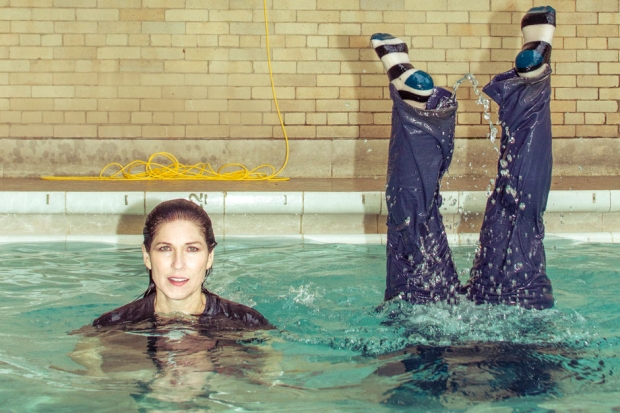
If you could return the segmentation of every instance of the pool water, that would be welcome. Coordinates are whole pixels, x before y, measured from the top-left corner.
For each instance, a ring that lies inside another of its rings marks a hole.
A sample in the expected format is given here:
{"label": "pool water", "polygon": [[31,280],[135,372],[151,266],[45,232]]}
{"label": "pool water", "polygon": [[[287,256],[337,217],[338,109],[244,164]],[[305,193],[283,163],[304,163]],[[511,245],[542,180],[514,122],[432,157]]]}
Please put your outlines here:
{"label": "pool water", "polygon": [[[207,288],[224,297],[257,308],[278,330],[243,335],[201,332],[185,320],[174,320],[156,327],[142,324],[131,329],[94,332],[83,327],[99,315],[136,298],[148,285],[139,247],[81,243],[2,244],[0,260],[0,412],[98,412],[219,411],[388,412],[400,411],[509,412],[620,412],[620,265],[620,244],[577,244],[563,240],[547,240],[548,272],[554,286],[556,305],[552,310],[530,311],[504,306],[476,306],[464,300],[458,305],[413,306],[403,303],[383,304],[385,252],[381,245],[313,244],[287,240],[238,239],[221,243],[216,249],[214,270]],[[475,247],[457,247],[453,253],[465,282]]]}

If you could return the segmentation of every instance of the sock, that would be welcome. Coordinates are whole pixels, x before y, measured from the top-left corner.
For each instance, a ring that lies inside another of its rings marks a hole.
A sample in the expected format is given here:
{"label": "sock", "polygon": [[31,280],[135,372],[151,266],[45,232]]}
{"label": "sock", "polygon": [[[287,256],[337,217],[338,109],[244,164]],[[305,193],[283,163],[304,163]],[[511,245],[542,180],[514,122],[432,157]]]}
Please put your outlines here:
{"label": "sock", "polygon": [[406,44],[400,39],[396,38],[389,34],[385,33],[376,33],[371,36],[371,44],[378,56],[381,60],[387,72],[389,80],[397,89],[401,98],[411,106],[422,109],[426,109],[426,103],[432,93],[434,85],[431,76],[425,72],[414,68],[409,59],[408,48]]}
{"label": "sock", "polygon": [[515,60],[515,68],[519,76],[527,78],[533,78],[538,76],[544,72],[550,60],[552,45],[552,41],[556,23],[555,10],[550,6],[532,7],[524,16],[521,23],[521,27],[524,45]]}

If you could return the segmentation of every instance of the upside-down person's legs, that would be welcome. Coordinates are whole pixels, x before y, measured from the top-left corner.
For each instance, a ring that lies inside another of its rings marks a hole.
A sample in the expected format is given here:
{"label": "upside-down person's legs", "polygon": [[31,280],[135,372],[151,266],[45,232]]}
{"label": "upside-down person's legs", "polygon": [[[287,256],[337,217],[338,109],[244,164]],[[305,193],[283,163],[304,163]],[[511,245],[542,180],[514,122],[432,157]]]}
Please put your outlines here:
{"label": "upside-down person's legs", "polygon": [[[455,117],[457,105],[447,90],[433,87],[428,88],[430,76],[423,72],[412,70],[403,42],[389,35],[379,34],[373,36],[373,46],[386,67],[391,81],[390,90],[393,106],[386,189],[386,199],[388,211],[387,272],[385,299],[389,300],[397,296],[413,303],[426,303],[438,301],[454,302],[459,283],[439,210],[442,201],[439,192],[440,180],[450,164],[454,142]],[[399,75],[398,70],[411,72],[408,76]],[[403,95],[402,83],[410,88]],[[389,47],[383,48],[385,38],[389,40]],[[403,76],[402,82],[393,82]],[[389,53],[399,53],[393,57]]]}
{"label": "upside-down person's legs", "polygon": [[[480,237],[480,247],[471,270],[469,283],[463,288],[469,298],[477,303],[509,304],[538,309],[553,307],[552,285],[546,274],[545,263],[543,214],[545,210],[551,181],[552,155],[552,136],[550,114],[550,69],[548,65],[548,53],[544,61],[540,59],[525,72],[520,71],[519,60],[520,52],[515,69],[497,76],[483,89],[500,107],[499,116],[502,126],[501,150],[494,193],[488,199]],[[536,7],[523,18],[532,20],[531,12],[552,13],[555,24],[555,10]],[[528,76],[534,69],[540,73],[535,77]],[[534,21],[541,21],[540,16],[534,16]]]}

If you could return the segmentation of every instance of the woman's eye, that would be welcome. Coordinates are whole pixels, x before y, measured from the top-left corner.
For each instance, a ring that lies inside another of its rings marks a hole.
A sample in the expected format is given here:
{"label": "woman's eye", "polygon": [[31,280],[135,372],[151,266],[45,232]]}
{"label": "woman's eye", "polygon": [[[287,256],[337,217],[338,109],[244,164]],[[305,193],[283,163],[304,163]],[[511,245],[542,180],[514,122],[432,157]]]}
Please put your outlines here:
{"label": "woman's eye", "polygon": [[188,251],[192,252],[196,252],[199,251],[199,248],[193,246],[189,246],[191,247],[188,247]]}
{"label": "woman's eye", "polygon": [[170,247],[168,246],[161,246],[157,249],[160,251],[169,251],[170,249]]}

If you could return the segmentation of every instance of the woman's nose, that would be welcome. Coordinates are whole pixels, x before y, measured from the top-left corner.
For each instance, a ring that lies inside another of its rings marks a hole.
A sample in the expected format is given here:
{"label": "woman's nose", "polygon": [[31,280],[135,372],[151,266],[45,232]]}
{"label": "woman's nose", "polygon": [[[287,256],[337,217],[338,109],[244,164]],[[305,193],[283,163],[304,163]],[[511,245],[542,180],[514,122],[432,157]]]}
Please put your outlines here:
{"label": "woman's nose", "polygon": [[174,269],[182,269],[184,266],[184,256],[182,252],[183,251],[177,251],[174,253],[172,265]]}

